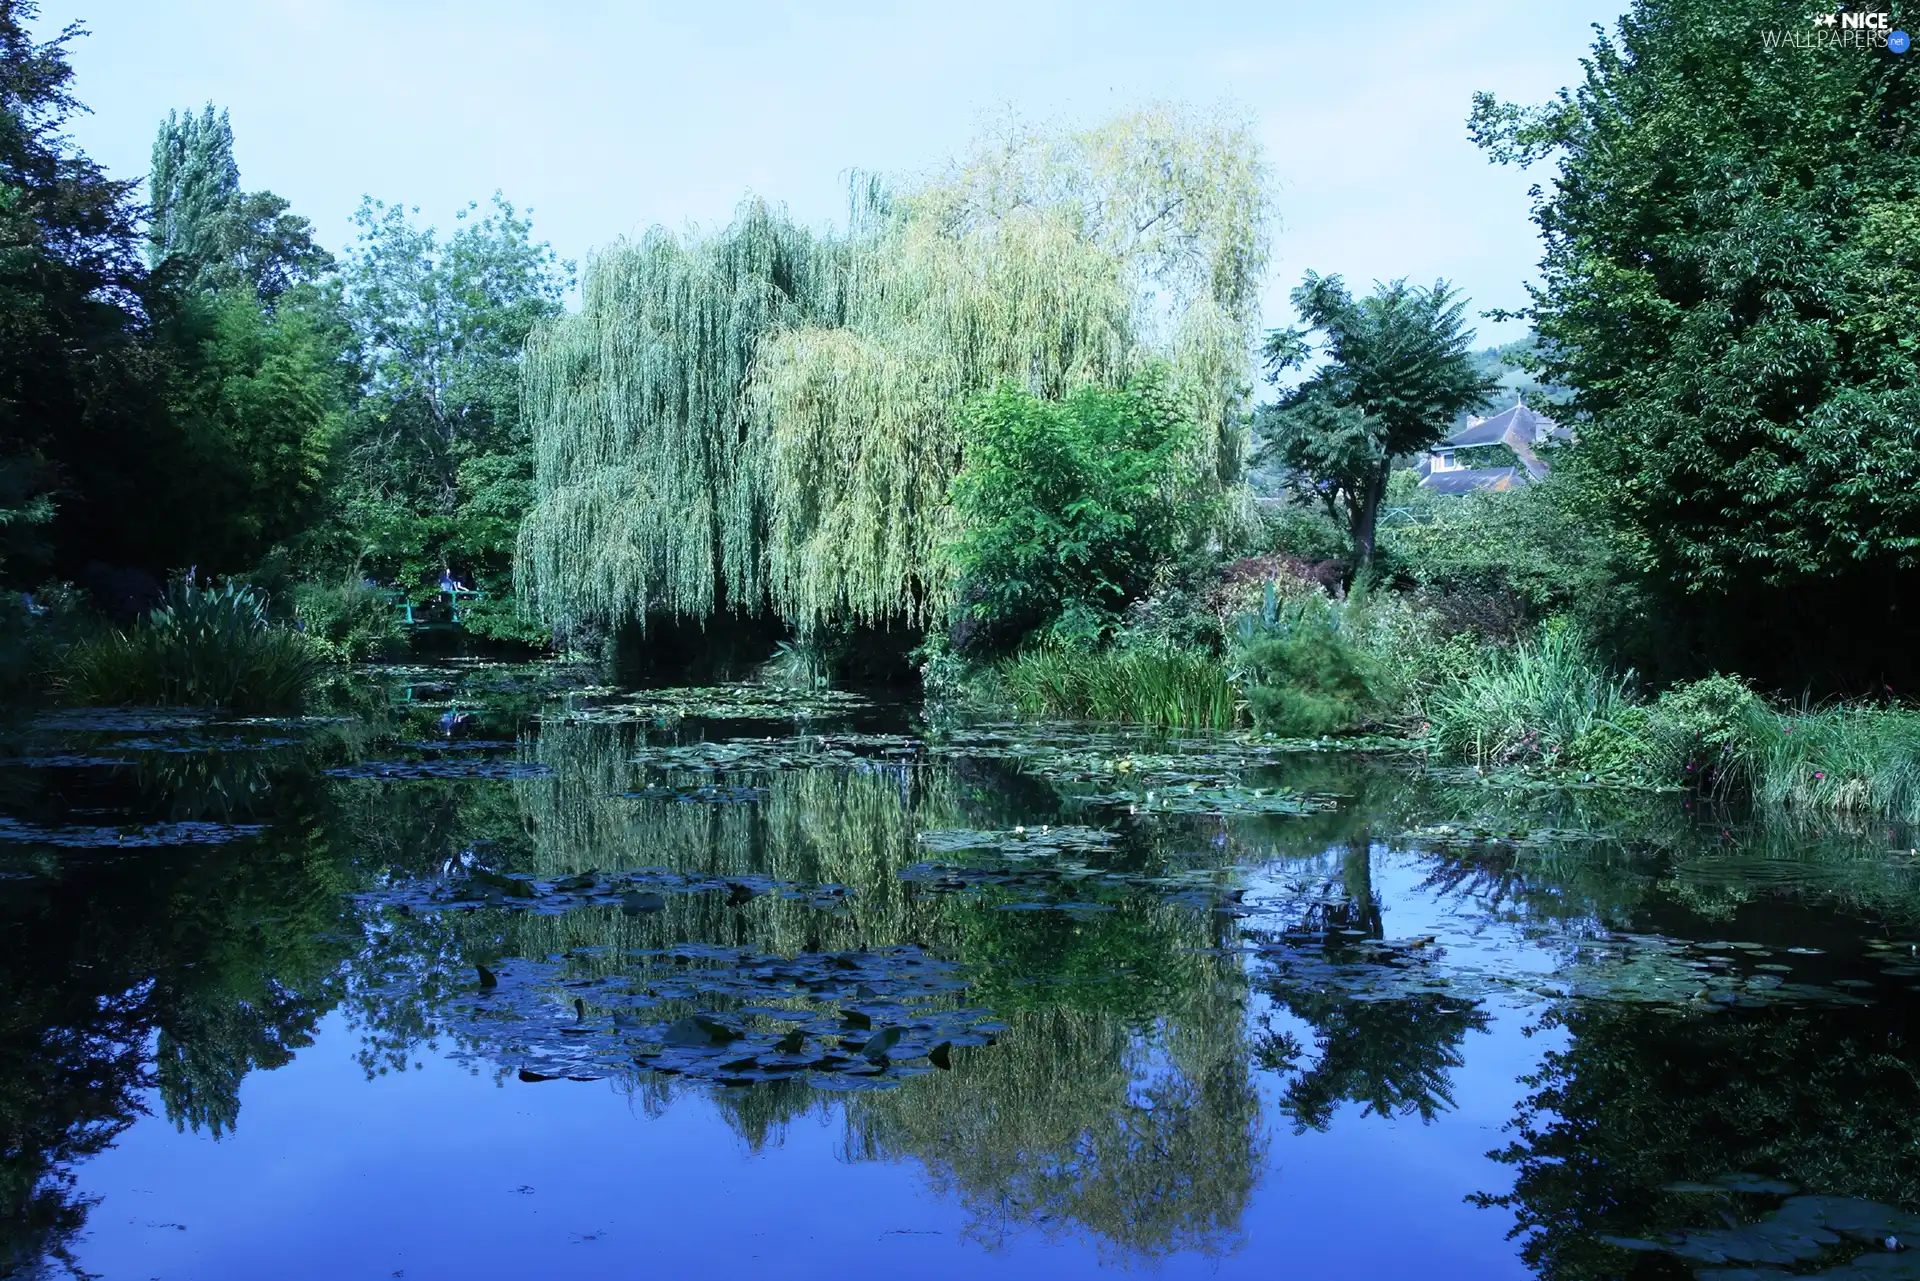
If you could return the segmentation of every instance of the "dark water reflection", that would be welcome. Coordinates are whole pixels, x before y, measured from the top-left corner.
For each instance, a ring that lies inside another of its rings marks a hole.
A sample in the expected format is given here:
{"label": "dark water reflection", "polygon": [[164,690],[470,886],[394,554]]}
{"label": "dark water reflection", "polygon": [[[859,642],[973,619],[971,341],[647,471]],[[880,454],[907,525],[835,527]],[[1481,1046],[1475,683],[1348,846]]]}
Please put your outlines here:
{"label": "dark water reflection", "polygon": [[1169,1272],[1662,1277],[1751,1264],[1885,1277],[1919,1256],[1838,1231],[1790,1247],[1685,1235],[1769,1221],[1793,1192],[1873,1201],[1883,1216],[1920,1208],[1920,1058],[1907,1031],[1920,972],[1920,862],[1902,830],[1816,831],[1688,810],[1678,798],[1506,792],[1358,760],[1070,733],[996,735],[920,724],[899,711],[739,691],[626,700],[583,689],[579,671],[461,667],[374,675],[338,693],[337,715],[293,724],[223,724],[123,713],[60,718],[14,734],[0,762],[0,1136],[0,1274],[555,1276],[619,1261],[687,1276],[907,1267],[921,1276],[1149,1263]]}

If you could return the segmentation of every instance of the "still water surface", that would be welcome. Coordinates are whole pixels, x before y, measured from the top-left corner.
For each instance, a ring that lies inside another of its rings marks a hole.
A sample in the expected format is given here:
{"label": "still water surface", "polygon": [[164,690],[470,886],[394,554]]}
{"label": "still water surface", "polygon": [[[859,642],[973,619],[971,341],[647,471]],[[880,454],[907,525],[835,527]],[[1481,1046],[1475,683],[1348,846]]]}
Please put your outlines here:
{"label": "still water surface", "polygon": [[0,1273],[148,1278],[676,1276],[1072,1276],[1129,1267],[1161,1276],[1920,1277],[1920,1057],[1909,1031],[1920,973],[1920,865],[1910,833],[1875,825],[1819,830],[1695,808],[1679,797],[1513,790],[1341,754],[1289,752],[1232,740],[928,721],[915,709],[748,687],[618,694],[563,666],[368,671],[337,691],[329,717],[237,724],[155,713],[61,714],[15,730],[0,760],[0,904],[5,908]]}

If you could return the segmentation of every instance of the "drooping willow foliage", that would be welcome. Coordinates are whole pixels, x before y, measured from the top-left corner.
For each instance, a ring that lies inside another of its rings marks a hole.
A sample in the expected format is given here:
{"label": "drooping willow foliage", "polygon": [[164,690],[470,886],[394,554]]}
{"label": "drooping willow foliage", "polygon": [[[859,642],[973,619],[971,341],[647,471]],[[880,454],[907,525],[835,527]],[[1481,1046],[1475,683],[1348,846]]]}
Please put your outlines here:
{"label": "drooping willow foliage", "polygon": [[941,176],[889,189],[865,183],[845,234],[815,237],[756,204],[716,236],[679,238],[657,230],[590,263],[583,310],[544,329],[528,346],[525,396],[536,445],[537,502],[520,536],[521,589],[553,624],[644,622],[649,613],[704,619],[719,610],[776,613],[804,627],[832,620],[919,625],[940,614],[950,592],[940,550],[950,535],[949,486],[962,461],[954,414],[965,398],[1007,378],[1049,397],[1086,383],[1118,386],[1151,361],[1169,362],[1182,401],[1206,429],[1196,464],[1228,483],[1238,477],[1257,289],[1265,261],[1267,209],[1259,151],[1245,126],[1162,108],[1075,134],[1004,128]]}
{"label": "drooping willow foliage", "polygon": [[649,609],[702,618],[725,606],[751,611],[765,598],[763,488],[758,483],[742,391],[762,337],[785,328],[832,321],[840,314],[844,248],[811,235],[761,203],[749,203],[726,230],[711,237],[677,236],[657,228],[635,244],[619,244],[588,264],[581,310],[537,331],[529,340],[522,376],[524,407],[533,431],[538,500],[519,537],[518,583],[545,619],[556,624],[643,619]]}

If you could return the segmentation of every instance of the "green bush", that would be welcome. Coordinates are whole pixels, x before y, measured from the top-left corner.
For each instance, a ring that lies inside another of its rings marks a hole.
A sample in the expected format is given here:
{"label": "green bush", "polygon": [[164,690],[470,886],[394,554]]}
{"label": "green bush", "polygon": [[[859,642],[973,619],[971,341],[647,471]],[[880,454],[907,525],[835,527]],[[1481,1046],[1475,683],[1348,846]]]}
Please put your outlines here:
{"label": "green bush", "polygon": [[388,593],[355,575],[335,584],[307,582],[293,587],[296,617],[302,630],[330,657],[338,661],[360,661],[393,656],[405,650],[406,643],[399,614]]}
{"label": "green bush", "polygon": [[1575,747],[1590,736],[1602,743],[1633,705],[1630,691],[1633,674],[1617,675],[1598,660],[1579,628],[1564,624],[1546,627],[1534,640],[1507,649],[1488,651],[1479,666],[1442,685],[1424,703],[1433,748],[1442,757],[1498,766],[1564,759],[1573,764]]}
{"label": "green bush", "polygon": [[1270,588],[1260,615],[1243,618],[1237,659],[1249,706],[1256,724],[1270,732],[1291,736],[1317,736],[1356,728],[1390,701],[1387,677],[1366,644],[1366,603],[1355,598],[1340,604],[1319,593],[1278,600]]}
{"label": "green bush", "polygon": [[1199,728],[1227,728],[1239,723],[1241,707],[1228,671],[1221,661],[1207,653],[1169,648],[1111,648],[1092,652],[1045,645],[1002,662],[996,671],[1005,694],[1022,715]]}
{"label": "green bush", "polygon": [[972,402],[964,417],[965,465],[952,486],[953,503],[960,533],[948,550],[960,580],[952,644],[961,653],[1008,653],[1036,633],[1065,644],[1093,643],[1113,631],[1119,611],[1148,590],[1157,569],[1181,549],[1212,512],[1203,476],[1190,457],[1198,434],[1157,375],[1144,375],[1123,391],[1088,386],[1058,401],[1047,401],[1008,383]]}
{"label": "green bush", "polygon": [[1443,616],[1450,629],[1473,631],[1492,640],[1510,640],[1555,615],[1572,616],[1591,639],[1609,640],[1638,614],[1639,603],[1620,582],[1605,538],[1568,506],[1563,491],[1553,480],[1515,490],[1446,497],[1418,487],[1413,471],[1395,472],[1381,526],[1382,568],[1393,581],[1412,589]]}
{"label": "green bush", "polygon": [[1317,504],[1306,504],[1290,496],[1263,502],[1259,510],[1260,550],[1284,554],[1306,562],[1346,561],[1352,552],[1350,536]]}
{"label": "green bush", "polygon": [[1652,781],[1684,785],[1719,794],[1751,791],[1759,775],[1759,750],[1777,731],[1779,719],[1757,694],[1735,678],[1719,675],[1673,686],[1631,720],[1636,746],[1636,768]]}
{"label": "green bush", "polygon": [[245,713],[296,710],[319,671],[322,656],[304,635],[269,623],[265,594],[244,585],[200,586],[190,575],[171,584],[166,600],[136,627],[81,641],[68,651],[62,664],[61,683],[70,698],[85,704],[141,704],[222,707]]}
{"label": "green bush", "polygon": [[0,593],[0,708],[24,710],[45,697],[58,667],[61,654],[94,625],[80,605],[80,599],[70,587],[58,585],[30,594],[11,592]]}

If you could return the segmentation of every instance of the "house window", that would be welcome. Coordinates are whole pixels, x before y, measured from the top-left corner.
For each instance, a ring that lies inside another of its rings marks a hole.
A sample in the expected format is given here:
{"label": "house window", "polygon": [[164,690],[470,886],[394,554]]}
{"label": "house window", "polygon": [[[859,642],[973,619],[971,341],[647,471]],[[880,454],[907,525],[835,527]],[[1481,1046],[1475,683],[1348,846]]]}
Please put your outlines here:
{"label": "house window", "polygon": [[1454,455],[1451,451],[1443,452],[1439,455],[1439,464],[1437,470],[1446,470],[1453,469],[1454,465]]}

